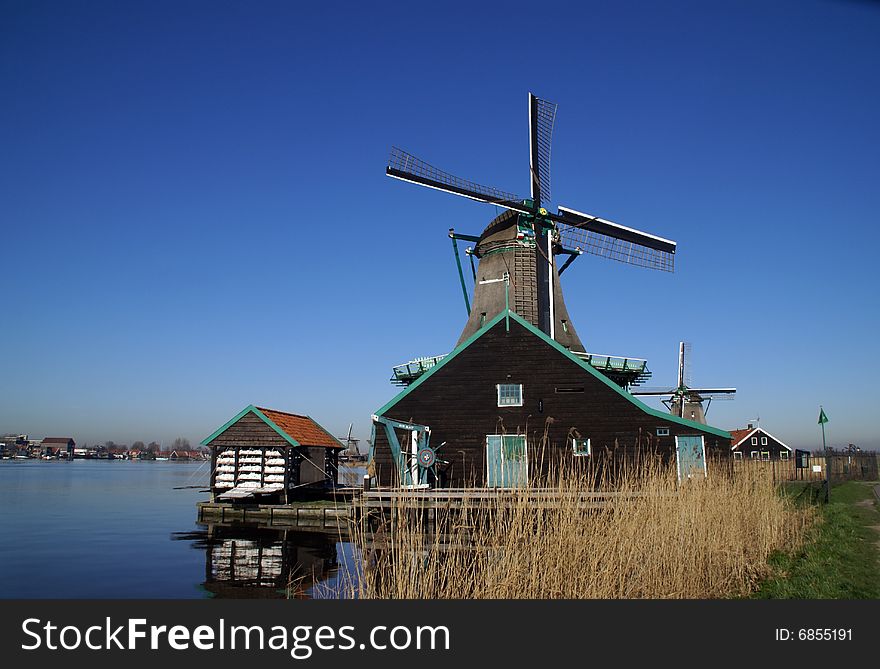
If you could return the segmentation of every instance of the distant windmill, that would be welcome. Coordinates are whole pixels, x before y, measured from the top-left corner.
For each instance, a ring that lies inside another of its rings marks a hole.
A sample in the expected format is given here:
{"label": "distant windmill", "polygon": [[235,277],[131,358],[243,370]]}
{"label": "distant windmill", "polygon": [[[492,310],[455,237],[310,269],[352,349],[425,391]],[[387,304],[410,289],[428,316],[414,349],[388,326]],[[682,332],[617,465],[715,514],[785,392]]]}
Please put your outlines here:
{"label": "distant windmill", "polygon": [[[691,387],[690,361],[692,352],[692,345],[687,342],[680,342],[678,368],[678,385],[673,388],[638,388],[633,390],[632,394],[638,396],[655,396],[659,397],[668,396],[663,402],[673,415],[706,424],[705,415],[713,399],[721,399],[728,400],[732,399],[736,392],[736,388],[695,388]],[[704,409],[703,405],[704,401],[708,403]]]}
{"label": "distant windmill", "polygon": [[360,454],[358,447],[359,439],[352,438],[353,423],[350,423],[347,437],[343,438],[338,438],[340,442],[345,443],[345,449],[342,454],[346,459],[357,458]]}
{"label": "distant windmill", "polygon": [[[575,258],[584,252],[652,269],[674,271],[675,242],[562,206],[553,215],[544,208],[550,197],[550,162],[551,140],[557,105],[530,94],[528,94],[531,198],[523,198],[495,188],[483,186],[442,171],[396,147],[392,149],[386,172],[388,176],[505,208],[505,212],[493,219],[480,237],[457,234],[450,230],[469,317],[458,343],[466,340],[486,322],[508,307],[573,352],[586,352],[569,318],[559,283],[559,277]],[[473,306],[469,303],[457,247],[458,240],[476,243],[468,255],[480,259],[479,269],[474,271],[475,284]],[[509,274],[509,293],[503,284],[475,281],[478,273],[482,279],[495,279]],[[555,258],[559,253],[570,256],[558,270]]]}

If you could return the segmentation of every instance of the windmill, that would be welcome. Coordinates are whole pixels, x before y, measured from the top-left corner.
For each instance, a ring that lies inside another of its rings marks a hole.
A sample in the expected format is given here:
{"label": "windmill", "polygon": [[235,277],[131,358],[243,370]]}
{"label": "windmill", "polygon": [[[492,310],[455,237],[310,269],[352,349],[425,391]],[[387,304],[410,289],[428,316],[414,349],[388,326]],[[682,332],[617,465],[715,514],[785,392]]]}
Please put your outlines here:
{"label": "windmill", "polygon": [[347,437],[339,437],[338,440],[345,445],[345,448],[341,455],[345,459],[357,459],[360,454],[358,444],[360,440],[352,437],[353,423],[350,423],[347,435]]}
{"label": "windmill", "polygon": [[[633,395],[642,396],[669,397],[662,400],[673,415],[706,424],[705,416],[713,399],[731,400],[736,392],[736,388],[691,388],[690,362],[692,351],[692,344],[682,341],[679,345],[678,374],[678,385],[673,388],[638,388],[631,391]],[[708,403],[704,409],[703,405],[704,401]]]}
{"label": "windmill", "polygon": [[[462,235],[450,230],[468,315],[459,343],[469,338],[486,322],[508,307],[573,352],[587,354],[570,320],[558,279],[572,261],[584,252],[647,268],[672,272],[674,267],[675,242],[560,205],[553,214],[546,207],[550,200],[550,165],[551,141],[557,105],[528,93],[530,197],[526,199],[492,187],[482,186],[443,171],[396,147],[392,148],[386,171],[388,176],[500,207],[506,211],[492,220],[480,236]],[[474,289],[473,306],[469,303],[457,245],[458,241],[472,242],[476,245],[467,251],[468,255],[479,259],[479,268],[474,268]],[[556,255],[569,256],[558,269]],[[507,272],[508,282],[492,281],[503,277]]]}

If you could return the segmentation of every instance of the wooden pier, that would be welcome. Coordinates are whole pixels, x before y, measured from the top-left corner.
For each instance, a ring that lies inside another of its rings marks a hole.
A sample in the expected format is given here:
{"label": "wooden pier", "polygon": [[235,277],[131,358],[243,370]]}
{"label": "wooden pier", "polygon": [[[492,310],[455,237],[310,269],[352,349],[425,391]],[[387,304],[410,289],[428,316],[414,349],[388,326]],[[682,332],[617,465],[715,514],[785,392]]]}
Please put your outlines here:
{"label": "wooden pier", "polygon": [[254,525],[262,527],[327,533],[341,535],[348,535],[352,513],[352,506],[350,502],[317,501],[313,502],[292,503],[284,505],[247,505],[222,502],[202,502],[197,504],[198,514],[198,522],[223,525],[228,524]]}
{"label": "wooden pier", "polygon": [[317,532],[348,536],[353,525],[365,513],[368,518],[368,525],[375,528],[385,519],[394,522],[402,514],[419,514],[428,525],[433,525],[443,513],[451,513],[459,518],[468,518],[472,513],[493,512],[515,508],[524,504],[537,509],[553,509],[564,503],[568,508],[591,509],[599,510],[608,506],[610,502],[635,497],[630,493],[582,491],[563,492],[545,489],[497,489],[477,488],[406,490],[398,489],[382,489],[365,491],[357,488],[347,488],[331,500],[305,501],[286,504],[245,504],[238,502],[202,502],[198,504],[198,522],[216,525],[247,525],[260,527]]}

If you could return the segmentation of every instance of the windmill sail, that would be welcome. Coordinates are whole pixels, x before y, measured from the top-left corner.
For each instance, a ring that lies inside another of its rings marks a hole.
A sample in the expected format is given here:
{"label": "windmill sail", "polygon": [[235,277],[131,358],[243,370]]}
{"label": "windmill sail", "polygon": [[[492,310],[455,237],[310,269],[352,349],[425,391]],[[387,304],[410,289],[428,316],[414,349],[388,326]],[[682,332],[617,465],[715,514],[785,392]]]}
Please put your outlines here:
{"label": "windmill sail", "polygon": [[598,217],[560,206],[558,217],[553,217],[558,223],[560,237],[564,245],[570,248],[578,248],[587,253],[616,260],[638,266],[670,272],[674,271],[674,256],[677,246],[676,242],[631,228],[626,227]]}
{"label": "windmill sail", "polygon": [[528,213],[529,209],[523,206],[522,199],[515,195],[492,187],[484,186],[456,176],[435,167],[399,148],[393,146],[386,171],[388,176],[487,203],[499,205],[523,213]]}
{"label": "windmill sail", "polygon": [[550,168],[550,159],[553,127],[557,108],[556,104],[536,97],[530,93],[529,98],[530,154],[530,167],[531,195],[536,206],[540,206],[541,202],[549,202],[551,197]]}

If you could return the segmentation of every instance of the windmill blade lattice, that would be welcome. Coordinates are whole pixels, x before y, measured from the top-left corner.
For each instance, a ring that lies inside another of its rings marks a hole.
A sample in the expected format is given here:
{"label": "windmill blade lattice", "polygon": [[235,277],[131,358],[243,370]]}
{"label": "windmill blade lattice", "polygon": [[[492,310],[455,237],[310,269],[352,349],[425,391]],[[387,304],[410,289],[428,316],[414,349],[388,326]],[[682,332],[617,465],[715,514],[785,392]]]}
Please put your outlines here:
{"label": "windmill blade lattice", "polygon": [[551,189],[550,164],[553,128],[558,105],[536,97],[536,123],[537,137],[538,179],[540,187],[541,198],[544,203],[549,202],[551,198]]}
{"label": "windmill blade lattice", "polygon": [[583,251],[592,255],[603,257],[633,265],[652,269],[670,272],[674,272],[674,254],[639,244],[635,242],[591,230],[560,223],[558,227],[561,241],[567,248],[579,248]]}
{"label": "windmill blade lattice", "polygon": [[525,213],[530,211],[522,206],[522,199],[514,194],[493,187],[483,186],[474,182],[458,177],[433,166],[398,147],[392,147],[386,172],[390,176],[465,197],[488,203],[494,204]]}

